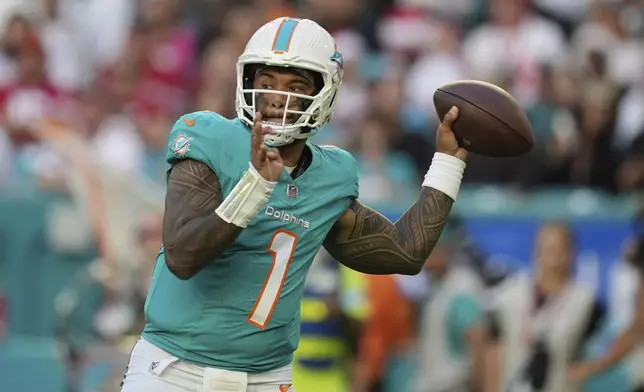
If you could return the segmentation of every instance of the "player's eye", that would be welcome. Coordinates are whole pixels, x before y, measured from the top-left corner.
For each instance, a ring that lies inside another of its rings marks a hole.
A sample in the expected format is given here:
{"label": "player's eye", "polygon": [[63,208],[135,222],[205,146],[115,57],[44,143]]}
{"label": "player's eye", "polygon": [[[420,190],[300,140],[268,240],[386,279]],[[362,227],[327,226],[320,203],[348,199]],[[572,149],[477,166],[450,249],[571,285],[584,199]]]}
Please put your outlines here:
{"label": "player's eye", "polygon": [[293,86],[289,88],[289,91],[300,94],[304,93],[304,88],[300,86]]}
{"label": "player's eye", "polygon": [[263,84],[261,85],[262,89],[266,89],[268,90],[272,89],[272,86],[268,84]]}

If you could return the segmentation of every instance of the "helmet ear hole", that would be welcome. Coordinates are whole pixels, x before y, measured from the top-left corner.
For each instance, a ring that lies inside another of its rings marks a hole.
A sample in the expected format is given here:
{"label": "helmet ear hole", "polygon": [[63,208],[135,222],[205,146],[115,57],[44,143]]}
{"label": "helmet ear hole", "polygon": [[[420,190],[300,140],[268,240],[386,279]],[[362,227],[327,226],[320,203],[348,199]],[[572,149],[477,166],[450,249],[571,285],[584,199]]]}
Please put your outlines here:
{"label": "helmet ear hole", "polygon": [[313,82],[314,82],[315,91],[313,95],[316,95],[320,93],[324,86],[324,79],[321,73],[315,72],[314,74],[314,78]]}
{"label": "helmet ear hole", "polygon": [[329,101],[329,106],[330,108],[333,107],[334,104],[337,97],[337,91],[335,92],[334,93]]}
{"label": "helmet ear hole", "polygon": [[[254,64],[250,64],[252,65],[247,65],[243,67],[243,73],[242,77],[243,89],[248,90],[253,88],[254,81],[257,69],[260,67]],[[244,100],[247,106],[252,104],[252,94],[246,93],[244,96]]]}

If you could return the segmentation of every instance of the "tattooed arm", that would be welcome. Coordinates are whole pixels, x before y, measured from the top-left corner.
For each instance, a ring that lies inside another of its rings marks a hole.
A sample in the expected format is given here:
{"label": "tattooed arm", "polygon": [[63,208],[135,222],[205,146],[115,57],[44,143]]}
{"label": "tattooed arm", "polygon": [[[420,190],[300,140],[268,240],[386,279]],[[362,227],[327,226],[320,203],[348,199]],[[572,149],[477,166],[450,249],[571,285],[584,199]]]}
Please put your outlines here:
{"label": "tattooed arm", "polygon": [[220,205],[223,199],[219,181],[215,173],[206,165],[196,160],[186,159],[178,162],[172,168],[168,183],[163,230],[163,240],[167,267],[174,275],[183,280],[191,278],[210,262],[218,257],[228,246],[232,244],[242,229],[236,225],[227,223],[220,218],[215,212],[216,208]]}
{"label": "tattooed arm", "polygon": [[405,274],[412,275],[420,272],[424,263],[431,253],[439,238],[459,189],[468,152],[459,145],[450,125],[458,118],[458,108],[452,107],[437,130],[436,139],[436,153],[423,183],[423,188],[417,201],[394,223],[378,213],[355,200],[347,211],[338,220],[327,237],[324,244],[326,249],[334,258],[348,267],[360,272],[372,274]]}
{"label": "tattooed arm", "polygon": [[385,217],[356,200],[342,217],[338,221],[325,240],[324,246],[333,257],[346,266],[360,272],[372,274],[418,274],[439,238],[454,201],[447,194],[424,186],[419,198],[404,214],[399,220],[393,223]]}

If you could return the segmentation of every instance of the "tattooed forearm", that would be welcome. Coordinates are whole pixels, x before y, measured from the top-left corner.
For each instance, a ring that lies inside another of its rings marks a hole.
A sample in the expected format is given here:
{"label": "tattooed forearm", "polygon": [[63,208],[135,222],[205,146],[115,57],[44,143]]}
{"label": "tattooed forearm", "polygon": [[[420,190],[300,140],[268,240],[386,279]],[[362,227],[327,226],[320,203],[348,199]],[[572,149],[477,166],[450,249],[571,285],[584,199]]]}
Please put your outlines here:
{"label": "tattooed forearm", "polygon": [[355,201],[349,210],[340,220],[325,242],[325,247],[332,256],[345,265],[357,271],[373,274],[415,274],[419,272],[438,240],[453,204],[453,200],[443,193],[431,188],[423,188],[420,197],[404,214],[397,222],[393,223],[377,212]]}
{"label": "tattooed forearm", "polygon": [[192,160],[181,160],[173,166],[168,183],[164,221],[163,236],[167,266],[179,279],[188,279],[193,276],[222,253],[236,238],[241,231],[239,227],[225,222],[215,214],[215,210],[223,200],[220,185],[215,173],[206,165],[200,162]]}

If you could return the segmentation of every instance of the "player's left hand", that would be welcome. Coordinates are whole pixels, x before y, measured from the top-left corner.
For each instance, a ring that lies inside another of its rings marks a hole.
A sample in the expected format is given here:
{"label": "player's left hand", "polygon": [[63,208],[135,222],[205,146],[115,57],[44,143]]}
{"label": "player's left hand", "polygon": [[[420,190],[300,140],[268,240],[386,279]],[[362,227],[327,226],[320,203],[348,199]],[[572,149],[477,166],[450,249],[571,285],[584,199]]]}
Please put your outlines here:
{"label": "player's left hand", "polygon": [[466,161],[468,154],[467,150],[459,146],[455,135],[453,132],[451,127],[453,123],[458,117],[458,108],[454,105],[445,116],[442,123],[438,129],[436,139],[436,151],[456,157],[463,161]]}

